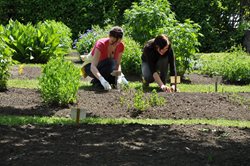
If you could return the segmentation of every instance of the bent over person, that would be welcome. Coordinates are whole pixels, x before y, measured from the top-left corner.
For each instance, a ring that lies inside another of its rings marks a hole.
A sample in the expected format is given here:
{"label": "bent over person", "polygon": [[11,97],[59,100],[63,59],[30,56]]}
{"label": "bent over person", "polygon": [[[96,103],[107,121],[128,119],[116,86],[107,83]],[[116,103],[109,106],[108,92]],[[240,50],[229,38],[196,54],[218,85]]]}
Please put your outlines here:
{"label": "bent over person", "polygon": [[168,72],[168,68],[170,68],[170,73],[171,77],[176,75],[176,71],[175,60],[172,48],[171,49],[171,44],[167,36],[165,35],[160,35],[155,38],[148,41],[145,45],[143,50],[142,59],[142,74],[144,87],[149,85],[149,83],[156,82],[161,89],[162,91],[171,92],[175,89],[175,85],[166,86],[166,80]]}
{"label": "bent over person", "polygon": [[[91,58],[92,58],[91,63],[85,65],[84,67],[85,73],[89,76],[93,78],[91,82],[94,86],[98,87],[102,87],[106,90],[110,90],[112,88],[110,84],[128,84],[128,82],[124,76],[121,72],[121,62],[122,56],[124,49],[124,44],[122,41],[123,35],[123,31],[121,27],[115,26],[110,30],[108,38],[102,38],[97,41],[94,46],[90,54]],[[121,73],[117,80],[116,80],[115,76],[111,75],[112,71],[117,71]]]}

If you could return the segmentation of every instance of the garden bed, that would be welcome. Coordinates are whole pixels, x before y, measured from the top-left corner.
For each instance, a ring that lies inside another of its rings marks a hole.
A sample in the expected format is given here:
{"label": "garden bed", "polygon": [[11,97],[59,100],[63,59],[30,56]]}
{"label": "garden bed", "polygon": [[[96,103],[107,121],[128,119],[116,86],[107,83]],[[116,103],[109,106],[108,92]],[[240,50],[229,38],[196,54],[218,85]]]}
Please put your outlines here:
{"label": "garden bed", "polygon": [[[250,132],[249,128],[226,127],[218,127],[210,125],[108,125],[88,125],[84,124],[76,125],[44,125],[46,126],[28,124],[21,126],[0,126],[0,157],[1,155],[0,165],[248,165],[250,161]],[[78,100],[75,106],[87,109],[87,117],[115,118],[162,119],[216,119],[239,120],[250,120],[250,108],[249,103],[250,97],[250,93],[239,93],[235,94],[225,93],[168,93],[158,92],[159,96],[163,97],[166,101],[164,106],[151,107],[148,110],[139,112],[128,107],[128,104],[132,104],[133,93],[124,91],[112,90],[110,92],[98,91],[90,88],[88,89],[80,89],[78,95]],[[44,104],[38,90],[18,88],[9,88],[8,91],[0,93],[0,115],[7,115],[50,116],[70,117],[70,107],[64,107],[48,106]],[[25,67],[23,75],[15,74],[19,70],[16,68],[12,68],[12,74],[11,78],[24,79],[33,79],[38,77],[41,71],[39,68]],[[190,79],[191,83],[212,83],[212,78],[196,75],[190,75]],[[128,101],[124,103],[121,102],[121,96]],[[149,91],[145,94],[149,95]]]}

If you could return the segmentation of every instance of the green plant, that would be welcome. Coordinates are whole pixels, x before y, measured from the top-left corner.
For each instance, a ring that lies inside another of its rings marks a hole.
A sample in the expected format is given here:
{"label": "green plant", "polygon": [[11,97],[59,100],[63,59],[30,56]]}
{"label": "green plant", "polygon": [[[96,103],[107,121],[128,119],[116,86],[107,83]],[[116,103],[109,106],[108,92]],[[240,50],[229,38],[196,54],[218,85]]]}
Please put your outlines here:
{"label": "green plant", "polygon": [[[0,91],[3,91],[7,89],[7,81],[10,75],[9,72],[9,66],[11,62],[11,57],[12,51],[0,38]],[[4,30],[3,26],[0,25],[0,37],[2,36],[3,28]]]}
{"label": "green plant", "polygon": [[77,67],[76,68],[72,62],[63,60],[62,58],[58,58],[56,59],[51,59],[43,68],[42,75],[39,80],[39,88],[41,92],[43,100],[47,103],[52,104],[63,105],[67,105],[67,104],[76,102],[78,89],[79,89],[80,81],[80,71]]}
{"label": "green plant", "polygon": [[47,33],[45,32],[51,29],[53,34],[55,33],[59,39],[60,43],[59,47],[65,48],[66,50],[68,49],[70,50],[72,44],[72,40],[71,38],[72,36],[71,29],[62,22],[53,20],[47,20],[43,22],[39,21],[35,26],[35,28],[41,31],[41,33]]}
{"label": "green plant", "polygon": [[207,74],[211,76],[217,75],[221,75],[223,78],[223,80],[231,83],[244,84],[249,84],[250,82],[250,56],[239,47],[235,47],[227,53],[217,54],[205,54],[200,57],[199,62],[201,64],[199,69],[200,73],[205,74]]}
{"label": "green plant", "polygon": [[123,40],[123,41],[125,44],[125,49],[123,54],[121,63],[122,69],[123,72],[127,74],[134,75],[140,75],[141,73],[141,54],[142,54],[141,50],[141,46],[136,42],[129,36],[125,36]]}
{"label": "green plant", "polygon": [[133,104],[134,108],[140,111],[144,111],[149,108],[149,101],[147,100],[145,100],[144,94],[142,88],[137,90],[136,91],[136,92],[133,99]]}
{"label": "green plant", "polygon": [[154,107],[155,106],[163,106],[165,103],[166,102],[164,97],[160,97],[155,89],[153,90],[152,91],[152,92],[150,96],[149,101],[150,106]]}
{"label": "green plant", "polygon": [[109,31],[108,31],[111,27],[112,26],[108,26],[104,29],[103,29],[98,26],[92,26],[92,28],[91,30],[87,30],[87,32],[83,34],[80,34],[79,37],[78,41],[76,41],[76,47],[77,51],[81,54],[89,53],[97,40],[103,37],[107,37]]}
{"label": "green plant", "polygon": [[192,60],[195,52],[198,51],[198,47],[200,43],[198,41],[198,36],[202,34],[198,33],[200,27],[198,24],[194,24],[191,20],[187,20],[183,23],[181,23],[175,18],[175,14],[171,11],[170,6],[168,0],[155,0],[157,1],[149,0],[143,0],[139,3],[133,3],[132,8],[125,10],[125,24],[129,32],[135,41],[139,42],[142,45],[144,45],[146,41],[158,35],[163,33],[167,34],[170,38],[172,42],[172,46],[175,52],[177,63],[177,67],[178,75],[183,76],[186,70],[193,68],[190,62]]}
{"label": "green plant", "polygon": [[70,34],[70,30],[66,28],[66,26],[61,23],[56,23],[55,21],[51,21],[39,22],[35,27],[30,23],[25,25],[17,21],[10,20],[9,23],[5,26],[2,39],[8,46],[14,50],[12,58],[22,63],[46,63],[52,57],[62,56],[68,53],[71,43]]}

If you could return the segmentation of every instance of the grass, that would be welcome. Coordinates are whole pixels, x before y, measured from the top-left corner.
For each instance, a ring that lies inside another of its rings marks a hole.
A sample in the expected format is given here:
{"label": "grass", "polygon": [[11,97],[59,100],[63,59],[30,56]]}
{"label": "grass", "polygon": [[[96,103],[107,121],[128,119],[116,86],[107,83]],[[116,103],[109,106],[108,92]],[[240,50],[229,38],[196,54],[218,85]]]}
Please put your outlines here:
{"label": "grass", "polygon": [[[214,85],[210,84],[207,85],[203,84],[198,85],[188,84],[179,84],[178,87],[179,88],[181,92],[202,92],[206,93],[210,92],[214,92]],[[9,79],[8,82],[8,87],[22,88],[37,89],[38,89],[38,80],[34,79],[29,80],[27,79],[22,80],[18,79]],[[250,85],[241,86],[231,85],[219,85],[218,88],[218,92],[250,92]],[[139,82],[131,82],[130,85],[131,88],[138,88],[143,85]],[[87,82],[81,81],[81,89],[89,88],[90,84],[91,83]],[[154,84],[150,84],[150,88],[154,88],[159,89],[157,86],[157,84],[153,83]]]}
{"label": "grass", "polygon": [[[128,119],[120,118],[116,119],[106,118],[87,118],[80,123],[91,124],[132,124],[155,125],[166,125],[177,124],[175,125],[181,124],[188,125],[203,124],[207,124],[217,126],[245,127],[250,128],[250,121],[227,120],[223,119],[182,119],[178,120],[172,119]],[[50,117],[41,117],[19,116],[0,116],[0,125],[13,125],[36,124],[42,125],[49,124],[75,124],[75,121],[68,118]],[[13,87],[19,88],[38,89],[39,85],[38,84],[39,81],[36,79],[27,80],[29,79],[8,79],[8,88]],[[214,92],[214,85],[211,84],[209,85],[178,84],[178,88],[182,92],[204,92],[202,93]],[[227,85],[218,85],[218,92],[235,92],[233,93],[241,92],[250,92],[250,84],[245,86]],[[129,87],[132,88],[138,88],[142,86],[141,82],[130,82]],[[91,83],[82,81],[81,80],[80,89],[88,89]],[[151,89],[158,88],[157,84],[154,83],[149,85]],[[25,64],[25,66],[29,66],[33,67],[34,66],[41,67],[41,65]]]}
{"label": "grass", "polygon": [[[154,125],[173,125],[171,124],[180,125],[191,125],[204,124],[216,126],[231,127],[233,127],[250,128],[250,121],[229,120],[221,119],[182,119],[178,120],[172,119],[133,119],[119,118],[115,119],[107,118],[87,118],[81,121],[80,122],[80,123],[85,124],[109,124],[113,125],[128,124],[133,124]],[[77,124],[73,120],[68,118],[52,117],[42,117],[20,116],[11,116],[7,115],[9,116],[1,116],[0,119],[0,125],[6,125],[13,126],[17,125],[34,124],[40,125],[53,124],[53,125],[60,124],[70,124],[72,125]]]}

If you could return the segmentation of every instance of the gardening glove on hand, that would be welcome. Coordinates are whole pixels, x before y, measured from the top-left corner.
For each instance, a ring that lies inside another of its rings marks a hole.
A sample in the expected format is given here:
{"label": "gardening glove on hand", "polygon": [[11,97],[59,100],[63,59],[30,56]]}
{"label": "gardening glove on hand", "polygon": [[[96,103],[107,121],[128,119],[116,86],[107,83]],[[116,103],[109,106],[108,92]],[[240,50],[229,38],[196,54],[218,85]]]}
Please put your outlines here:
{"label": "gardening glove on hand", "polygon": [[174,92],[172,90],[172,86],[171,88],[164,85],[162,85],[161,88],[164,92],[171,92],[169,93]]}
{"label": "gardening glove on hand", "polygon": [[112,89],[110,85],[104,78],[104,77],[101,76],[99,79],[99,80],[106,91],[107,90],[111,90]]}
{"label": "gardening glove on hand", "polygon": [[117,84],[119,85],[123,85],[121,84],[128,85],[128,82],[124,75],[123,74],[119,76],[118,75]]}

